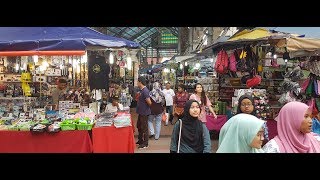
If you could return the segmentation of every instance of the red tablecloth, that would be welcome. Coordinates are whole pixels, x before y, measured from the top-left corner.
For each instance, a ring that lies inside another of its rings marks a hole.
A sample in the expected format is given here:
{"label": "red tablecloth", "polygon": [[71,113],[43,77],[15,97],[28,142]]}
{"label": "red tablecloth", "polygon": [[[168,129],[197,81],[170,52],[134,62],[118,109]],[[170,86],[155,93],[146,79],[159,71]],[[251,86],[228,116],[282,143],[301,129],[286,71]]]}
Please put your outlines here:
{"label": "red tablecloth", "polygon": [[217,115],[217,119],[214,119],[214,117],[210,115],[207,115],[207,120],[206,125],[208,129],[209,130],[213,130],[220,131],[220,130],[222,127],[227,121],[227,116],[225,115]]}
{"label": "red tablecloth", "polygon": [[117,128],[115,126],[111,126],[109,127],[101,127],[93,128],[92,130],[93,148],[93,152],[96,153],[134,153],[135,146],[134,135],[133,130],[131,126],[127,127]]}
{"label": "red tablecloth", "polygon": [[92,143],[88,131],[83,131],[78,130],[74,131],[61,131],[57,133],[46,133],[48,132],[40,133],[34,133],[27,131],[0,131],[0,153],[92,153],[93,149],[92,148]]}

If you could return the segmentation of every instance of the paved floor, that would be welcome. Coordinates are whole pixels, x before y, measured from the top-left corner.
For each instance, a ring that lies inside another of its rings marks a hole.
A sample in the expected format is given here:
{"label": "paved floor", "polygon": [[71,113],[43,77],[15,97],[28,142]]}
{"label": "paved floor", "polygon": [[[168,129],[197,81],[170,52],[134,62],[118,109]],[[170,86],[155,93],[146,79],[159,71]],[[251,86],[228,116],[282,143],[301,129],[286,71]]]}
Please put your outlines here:
{"label": "paved floor", "polygon": [[[166,136],[162,136],[164,137],[161,137],[157,140],[152,139],[150,140],[149,141],[149,147],[145,149],[138,149],[136,146],[135,153],[169,153],[170,151],[170,145],[171,137]],[[218,142],[217,140],[213,140],[211,141],[212,145],[212,152],[216,152],[217,148]],[[136,140],[138,139],[136,138],[135,138]]]}
{"label": "paved floor", "polygon": [[[138,149],[136,146],[135,153],[169,153],[172,130],[173,130],[173,125],[170,124],[167,126],[166,127],[162,121],[161,133],[160,131],[160,136],[159,140],[155,140],[153,139],[149,140],[149,147],[145,149]],[[135,141],[137,141],[137,139],[138,131],[136,127],[137,115],[134,108],[131,109],[131,114],[132,118],[135,128]],[[218,140],[212,140],[212,150],[214,153],[217,149]],[[174,122],[176,121],[174,118]]]}

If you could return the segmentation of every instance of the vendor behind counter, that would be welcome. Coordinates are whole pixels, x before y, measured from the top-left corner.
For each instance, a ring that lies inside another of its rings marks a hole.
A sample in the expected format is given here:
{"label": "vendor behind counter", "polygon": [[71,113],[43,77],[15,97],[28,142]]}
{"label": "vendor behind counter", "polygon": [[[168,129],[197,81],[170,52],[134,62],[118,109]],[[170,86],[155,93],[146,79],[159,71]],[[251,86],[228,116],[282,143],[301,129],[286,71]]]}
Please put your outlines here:
{"label": "vendor behind counter", "polygon": [[63,79],[59,79],[57,83],[57,88],[52,91],[52,98],[53,104],[55,109],[58,109],[58,105],[59,101],[64,101],[66,100],[69,89],[68,87],[67,80]]}
{"label": "vendor behind counter", "polygon": [[119,98],[115,96],[116,97],[112,97],[111,100],[112,103],[107,104],[105,111],[105,112],[109,113],[116,112],[122,110],[123,110],[123,105],[119,103]]}

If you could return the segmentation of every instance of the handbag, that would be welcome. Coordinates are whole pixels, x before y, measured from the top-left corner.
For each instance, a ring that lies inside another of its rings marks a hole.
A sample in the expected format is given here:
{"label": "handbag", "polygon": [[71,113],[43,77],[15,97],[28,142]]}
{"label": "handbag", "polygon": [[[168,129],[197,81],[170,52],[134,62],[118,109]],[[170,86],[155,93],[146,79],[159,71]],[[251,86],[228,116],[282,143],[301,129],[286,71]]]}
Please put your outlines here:
{"label": "handbag", "polygon": [[253,86],[258,86],[261,82],[261,76],[260,75],[256,75],[256,71],[254,71],[254,75],[253,78],[247,80],[246,84],[248,88],[255,87]]}
{"label": "handbag", "polygon": [[180,116],[178,115],[182,115],[184,111],[184,108],[179,107],[175,107],[174,114]]}

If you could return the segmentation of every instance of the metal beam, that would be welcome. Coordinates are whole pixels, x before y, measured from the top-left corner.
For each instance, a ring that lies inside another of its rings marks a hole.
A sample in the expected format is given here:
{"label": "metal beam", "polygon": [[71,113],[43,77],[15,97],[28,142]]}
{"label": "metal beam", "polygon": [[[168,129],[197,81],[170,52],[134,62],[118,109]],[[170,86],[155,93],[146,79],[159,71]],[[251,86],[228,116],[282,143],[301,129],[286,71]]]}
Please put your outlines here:
{"label": "metal beam", "polygon": [[148,31],[154,27],[149,27],[147,28],[146,28],[141,31],[130,38],[130,40],[134,41],[136,38],[140,37],[140,36]]}
{"label": "metal beam", "polygon": [[169,30],[174,36],[178,37],[178,32],[171,27],[165,27],[165,29]]}
{"label": "metal beam", "polygon": [[154,27],[161,35],[162,32],[162,28],[160,27]]}
{"label": "metal beam", "polygon": [[155,46],[156,48],[163,49],[177,49],[178,47],[178,45],[176,44],[170,44],[166,45],[162,44],[162,45]]}
{"label": "metal beam", "polygon": [[124,27],[120,32],[119,30],[118,36],[122,37],[123,33],[130,27]]}
{"label": "metal beam", "polygon": [[160,34],[159,32],[156,32],[154,33],[150,36],[148,36],[139,42],[140,43],[141,43],[148,39],[149,38],[151,38],[151,41],[153,37],[154,38]]}
{"label": "metal beam", "polygon": [[112,32],[112,34],[113,32],[115,36],[117,33],[112,30],[109,28],[108,27],[108,31]]}

